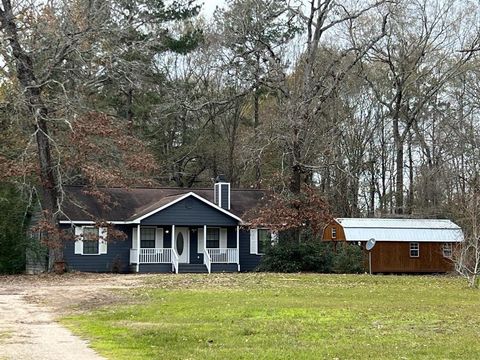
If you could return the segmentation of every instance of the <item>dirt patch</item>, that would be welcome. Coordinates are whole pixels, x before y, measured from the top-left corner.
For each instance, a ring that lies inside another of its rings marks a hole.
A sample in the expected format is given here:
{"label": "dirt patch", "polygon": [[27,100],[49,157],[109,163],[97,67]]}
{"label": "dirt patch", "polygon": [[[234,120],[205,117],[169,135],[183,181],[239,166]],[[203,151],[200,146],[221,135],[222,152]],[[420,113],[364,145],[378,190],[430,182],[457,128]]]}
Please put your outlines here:
{"label": "dirt patch", "polygon": [[119,290],[135,287],[140,288],[145,285],[145,280],[149,275],[88,274],[87,274],[79,273],[75,274],[55,275],[51,274],[32,276],[0,276],[0,359],[70,359],[97,360],[102,358],[88,347],[88,343],[71,334],[71,332],[57,323],[56,318],[61,315],[78,311],[85,311],[91,308],[110,304],[129,301]]}

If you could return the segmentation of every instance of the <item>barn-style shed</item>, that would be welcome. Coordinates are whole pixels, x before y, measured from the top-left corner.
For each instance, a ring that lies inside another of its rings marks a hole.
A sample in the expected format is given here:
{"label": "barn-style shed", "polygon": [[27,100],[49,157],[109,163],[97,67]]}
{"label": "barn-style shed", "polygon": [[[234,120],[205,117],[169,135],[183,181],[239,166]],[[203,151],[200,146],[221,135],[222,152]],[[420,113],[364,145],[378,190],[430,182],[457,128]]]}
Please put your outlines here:
{"label": "barn-style shed", "polygon": [[323,232],[323,241],[351,242],[357,243],[364,248],[366,243],[369,239],[375,239],[376,243],[372,251],[371,266],[373,273],[429,273],[448,272],[453,270],[452,255],[455,249],[464,239],[462,230],[458,225],[449,220],[441,219],[402,219],[368,218],[336,218],[326,226]]}

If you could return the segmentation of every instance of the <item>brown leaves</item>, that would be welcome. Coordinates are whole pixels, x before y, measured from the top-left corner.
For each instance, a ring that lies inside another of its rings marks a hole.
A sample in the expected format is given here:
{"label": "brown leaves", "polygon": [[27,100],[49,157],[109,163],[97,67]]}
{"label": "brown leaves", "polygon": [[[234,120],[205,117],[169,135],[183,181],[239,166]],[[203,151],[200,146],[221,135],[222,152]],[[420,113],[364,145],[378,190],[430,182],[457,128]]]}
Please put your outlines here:
{"label": "brown leaves", "polygon": [[277,231],[282,231],[292,229],[311,228],[314,233],[319,234],[323,229],[326,223],[332,219],[328,205],[325,200],[321,197],[316,189],[305,185],[299,195],[290,194],[284,195],[273,193],[265,205],[248,213],[246,217],[249,221],[249,226],[253,228],[260,227],[267,227]]}
{"label": "brown leaves", "polygon": [[113,118],[105,114],[96,112],[90,112],[75,120],[72,124],[73,130],[68,138],[68,144],[66,144],[67,153],[66,164],[71,173],[76,173],[82,178],[83,182],[93,187],[100,186],[127,186],[131,184],[139,185],[145,183],[151,183],[153,174],[156,169],[155,160],[140,140],[129,134],[125,123],[121,121],[115,122]]}

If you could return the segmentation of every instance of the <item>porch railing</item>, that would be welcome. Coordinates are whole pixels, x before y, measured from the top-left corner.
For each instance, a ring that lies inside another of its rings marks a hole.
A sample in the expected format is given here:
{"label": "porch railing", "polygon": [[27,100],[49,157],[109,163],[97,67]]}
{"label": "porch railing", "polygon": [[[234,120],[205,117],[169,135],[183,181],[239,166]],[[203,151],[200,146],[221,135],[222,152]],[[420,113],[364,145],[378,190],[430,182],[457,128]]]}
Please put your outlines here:
{"label": "porch railing", "polygon": [[136,264],[137,262],[137,249],[130,249],[130,264]]}
{"label": "porch railing", "polygon": [[171,255],[172,271],[178,274],[179,262],[179,256],[176,250],[172,248]]}
{"label": "porch railing", "polygon": [[211,259],[212,264],[213,263],[237,263],[237,249],[235,248],[208,248],[207,251]]}
{"label": "porch railing", "polygon": [[204,262],[207,268],[209,274],[210,272],[211,274],[211,262],[212,264],[211,258],[208,252],[204,248],[203,252],[204,256]]}
{"label": "porch railing", "polygon": [[139,262],[143,264],[158,263],[172,263],[172,248],[140,248]]}

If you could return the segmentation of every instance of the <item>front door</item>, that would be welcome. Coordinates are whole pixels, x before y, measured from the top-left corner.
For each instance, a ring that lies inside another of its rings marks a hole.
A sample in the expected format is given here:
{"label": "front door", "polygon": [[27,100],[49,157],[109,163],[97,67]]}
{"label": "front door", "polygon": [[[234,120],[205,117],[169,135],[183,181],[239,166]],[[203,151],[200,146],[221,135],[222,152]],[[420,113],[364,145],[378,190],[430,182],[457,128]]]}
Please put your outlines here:
{"label": "front door", "polygon": [[174,246],[179,256],[179,263],[189,263],[189,228],[179,227],[175,229],[175,233]]}

